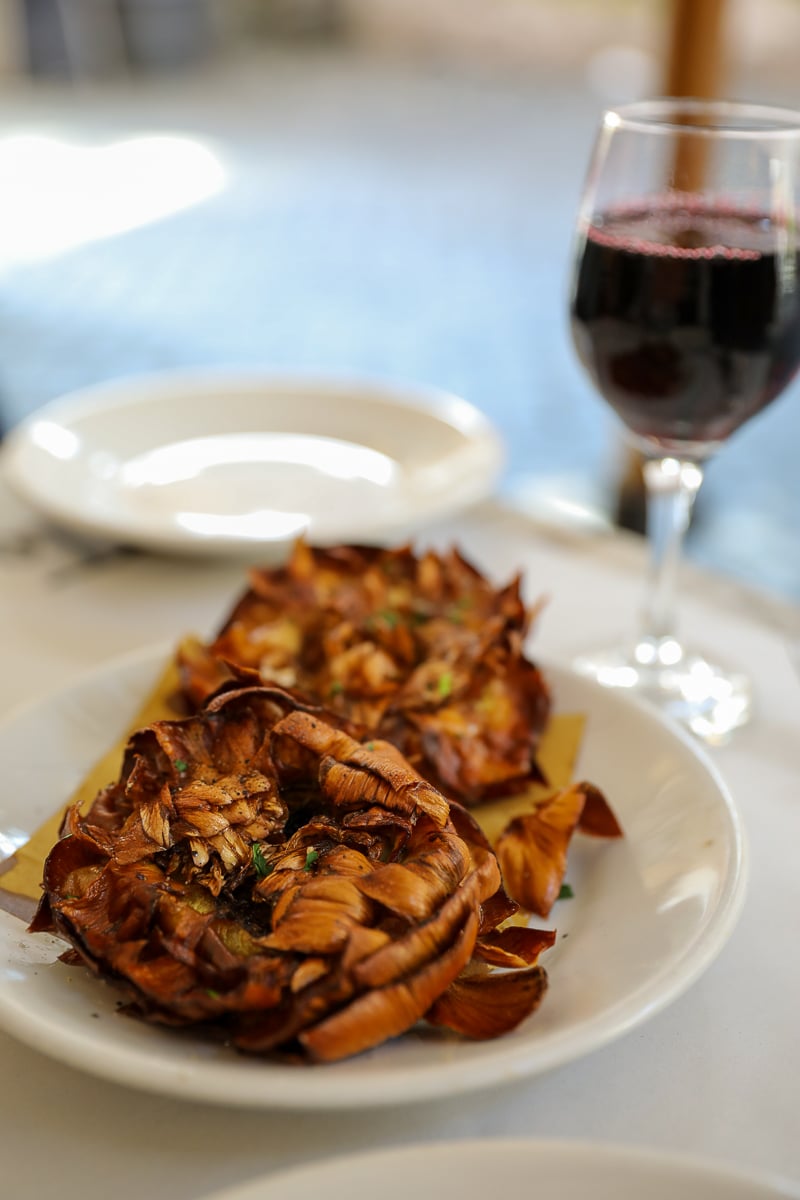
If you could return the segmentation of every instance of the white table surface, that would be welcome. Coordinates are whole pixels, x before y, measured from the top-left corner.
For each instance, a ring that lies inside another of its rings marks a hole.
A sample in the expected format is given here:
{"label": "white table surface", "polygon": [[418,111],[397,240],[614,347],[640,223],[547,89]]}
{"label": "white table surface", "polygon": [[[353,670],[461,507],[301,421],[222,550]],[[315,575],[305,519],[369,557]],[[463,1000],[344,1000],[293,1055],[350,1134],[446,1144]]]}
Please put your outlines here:
{"label": "white table surface", "polygon": [[[685,572],[682,630],[718,656],[747,667],[756,682],[757,718],[728,746],[713,753],[743,818],[750,849],[749,891],[742,916],[726,948],[697,983],[677,1001],[613,1044],[544,1076],[458,1099],[359,1113],[310,1114],[236,1110],[183,1102],[130,1090],[63,1066],[0,1033],[0,1194],[23,1199],[56,1193],[61,1200],[113,1195],[116,1200],[146,1196],[201,1197],[225,1185],[304,1161],[385,1145],[483,1137],[555,1137],[645,1146],[780,1174],[800,1183],[800,677],[790,655],[800,622],[798,611],[709,575]],[[3,643],[0,712],[78,679],[84,670],[137,647],[174,639],[185,631],[211,632],[242,585],[241,564],[160,559],[146,555],[112,555],[87,564],[78,545],[45,527],[0,487],[0,625]],[[574,652],[620,633],[635,620],[644,564],[639,543],[620,535],[586,536],[544,529],[491,504],[425,534],[435,544],[456,539],[468,556],[499,580],[523,567],[530,599],[543,592],[551,598],[531,648],[539,655],[566,664]]]}

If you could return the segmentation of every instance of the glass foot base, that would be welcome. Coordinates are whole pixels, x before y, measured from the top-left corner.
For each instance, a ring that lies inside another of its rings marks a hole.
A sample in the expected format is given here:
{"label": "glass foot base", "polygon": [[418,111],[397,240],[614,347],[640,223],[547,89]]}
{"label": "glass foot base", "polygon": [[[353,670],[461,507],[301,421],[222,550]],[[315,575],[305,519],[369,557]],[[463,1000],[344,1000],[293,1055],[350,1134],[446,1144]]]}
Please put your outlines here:
{"label": "glass foot base", "polygon": [[686,651],[673,638],[644,639],[637,644],[582,655],[573,664],[578,673],[592,677],[603,686],[620,689],[656,705],[663,712],[689,729],[700,739],[711,745],[721,745],[728,741],[733,731],[747,723],[752,713],[752,695],[749,682],[745,676],[726,672],[698,655]]}

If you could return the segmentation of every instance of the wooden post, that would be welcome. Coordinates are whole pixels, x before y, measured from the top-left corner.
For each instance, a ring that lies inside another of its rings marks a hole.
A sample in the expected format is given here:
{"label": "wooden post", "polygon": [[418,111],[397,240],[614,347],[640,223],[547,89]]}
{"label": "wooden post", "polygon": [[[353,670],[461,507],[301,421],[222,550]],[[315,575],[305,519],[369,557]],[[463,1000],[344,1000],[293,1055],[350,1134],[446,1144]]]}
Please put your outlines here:
{"label": "wooden post", "polygon": [[673,0],[667,13],[670,22],[667,58],[664,67],[664,95],[681,97],[714,98],[720,94],[725,72],[725,12],[727,0]]}
{"label": "wooden post", "polygon": [[[708,99],[719,96],[724,89],[724,82],[727,71],[726,14],[727,0],[672,0],[667,9],[667,50],[662,73],[662,95]],[[644,457],[636,450],[627,449],[618,484],[615,518],[620,526],[644,533],[646,522],[646,502],[642,470]],[[688,191],[702,173],[702,163],[695,158],[697,146],[683,143],[676,159],[675,176]]]}

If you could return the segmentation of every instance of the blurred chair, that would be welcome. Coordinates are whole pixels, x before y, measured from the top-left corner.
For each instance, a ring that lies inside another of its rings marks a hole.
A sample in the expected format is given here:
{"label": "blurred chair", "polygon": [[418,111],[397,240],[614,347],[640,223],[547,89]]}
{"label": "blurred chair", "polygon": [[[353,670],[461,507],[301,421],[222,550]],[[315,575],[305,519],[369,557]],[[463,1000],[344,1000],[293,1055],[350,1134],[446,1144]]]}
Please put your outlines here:
{"label": "blurred chair", "polygon": [[27,54],[23,0],[0,0],[0,77],[17,75],[27,70]]}
{"label": "blurred chair", "polygon": [[[145,67],[175,67],[202,58],[211,46],[211,23],[208,0],[14,0],[21,17],[26,64],[32,74],[48,75],[59,74],[78,79],[108,75],[126,69],[129,65]],[[13,0],[0,0],[5,6]]]}

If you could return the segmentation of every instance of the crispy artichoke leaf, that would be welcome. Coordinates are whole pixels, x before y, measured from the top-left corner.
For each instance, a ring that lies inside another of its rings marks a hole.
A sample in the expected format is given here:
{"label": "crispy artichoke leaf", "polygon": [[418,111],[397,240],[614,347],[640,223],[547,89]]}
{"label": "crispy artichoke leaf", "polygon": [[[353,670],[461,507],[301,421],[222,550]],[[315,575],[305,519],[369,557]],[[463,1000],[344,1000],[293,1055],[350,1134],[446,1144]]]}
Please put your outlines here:
{"label": "crispy artichoke leaf", "polygon": [[547,989],[547,974],[541,966],[534,966],[519,972],[464,976],[455,980],[426,1013],[426,1018],[431,1024],[444,1026],[469,1038],[478,1039],[493,1038],[510,1032],[537,1009]]}
{"label": "crispy artichoke leaf", "polygon": [[349,1005],[299,1034],[299,1041],[311,1058],[317,1061],[335,1061],[366,1050],[408,1030],[427,1012],[433,1002],[456,977],[471,956],[477,932],[477,916],[471,912],[448,949],[420,968],[415,974],[384,987],[373,988],[357,997]]}
{"label": "crispy artichoke leaf", "polygon": [[556,935],[555,931],[534,929],[523,926],[510,926],[500,930],[495,930],[488,934],[480,935],[476,943],[475,958],[494,966],[509,968],[520,968],[536,964],[541,953],[555,945]]}
{"label": "crispy artichoke leaf", "polygon": [[496,851],[501,867],[503,879],[509,895],[525,909],[544,917],[548,915],[559,893],[566,868],[568,847],[584,807],[585,794],[576,784],[556,794],[531,813],[513,818],[496,843]]}
{"label": "crispy artichoke leaf", "polygon": [[593,784],[586,782],[582,782],[574,786],[584,793],[585,801],[579,822],[579,828],[582,832],[605,838],[618,838],[623,836],[623,831],[604,794]]}

